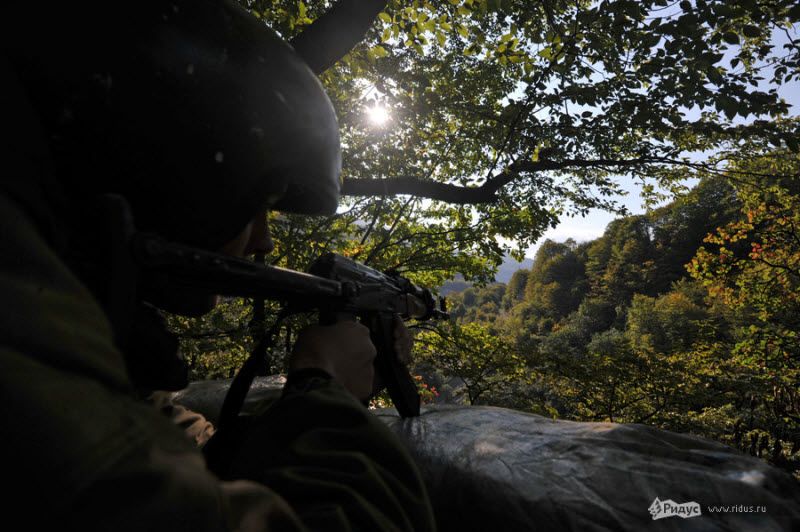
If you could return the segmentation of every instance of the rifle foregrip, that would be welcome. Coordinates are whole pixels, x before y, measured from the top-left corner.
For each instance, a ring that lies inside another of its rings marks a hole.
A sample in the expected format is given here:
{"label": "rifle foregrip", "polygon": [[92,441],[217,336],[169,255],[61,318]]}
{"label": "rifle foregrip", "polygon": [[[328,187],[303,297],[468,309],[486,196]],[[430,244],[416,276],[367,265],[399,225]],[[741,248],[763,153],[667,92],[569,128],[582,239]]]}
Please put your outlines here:
{"label": "rifle foregrip", "polygon": [[377,350],[375,362],[375,367],[401,417],[417,417],[420,413],[420,399],[416,384],[410,374],[407,367],[400,361],[394,348],[394,315],[387,313],[376,313],[369,317],[369,326],[371,333],[371,339]]}

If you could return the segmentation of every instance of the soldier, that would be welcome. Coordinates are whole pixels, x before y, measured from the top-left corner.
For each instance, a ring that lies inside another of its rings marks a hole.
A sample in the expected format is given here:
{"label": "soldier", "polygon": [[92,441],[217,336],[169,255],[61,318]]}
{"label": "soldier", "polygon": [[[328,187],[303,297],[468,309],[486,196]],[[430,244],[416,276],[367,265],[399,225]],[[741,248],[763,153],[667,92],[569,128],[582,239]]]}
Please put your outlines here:
{"label": "soldier", "polygon": [[[182,385],[184,376],[175,357],[175,341],[161,328],[156,307],[197,316],[212,307],[215,299],[153,278],[141,279],[133,313],[117,312],[126,278],[112,260],[121,243],[101,197],[110,192],[126,198],[138,228],[186,244],[240,256],[271,247],[265,213],[271,209],[311,214],[332,213],[339,191],[340,147],[335,115],[327,96],[303,59],[263,24],[229,0],[185,0],[132,5],[129,12],[114,4],[95,2],[15,5],[5,18],[2,70],[4,81],[4,174],[0,184],[0,339],[2,451],[10,499],[6,496],[5,519],[32,528],[127,530],[304,530],[426,530],[434,527],[426,492],[407,450],[359,403],[371,390],[373,348],[366,329],[355,322],[309,329],[297,340],[283,397],[261,416],[232,455],[224,482],[208,470],[196,446],[137,394],[138,389],[169,389]],[[329,16],[298,47],[317,72],[330,63],[330,47],[321,45],[336,19]],[[364,2],[360,12],[377,12],[383,2]]]}

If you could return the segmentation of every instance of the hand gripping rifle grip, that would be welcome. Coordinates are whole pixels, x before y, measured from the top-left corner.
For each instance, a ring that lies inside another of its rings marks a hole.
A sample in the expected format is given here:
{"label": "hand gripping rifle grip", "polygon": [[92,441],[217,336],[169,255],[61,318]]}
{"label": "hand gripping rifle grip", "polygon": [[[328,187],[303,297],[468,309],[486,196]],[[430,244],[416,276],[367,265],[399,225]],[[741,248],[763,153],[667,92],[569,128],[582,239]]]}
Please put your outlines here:
{"label": "hand gripping rifle grip", "polygon": [[386,387],[389,394],[400,416],[404,418],[420,416],[420,399],[416,384],[410,374],[407,367],[400,361],[394,347],[394,316],[390,313],[371,313],[361,318],[369,327],[371,334],[371,339],[377,350],[375,362],[375,368]]}
{"label": "hand gripping rifle grip", "polygon": [[[369,328],[371,340],[375,346],[377,352],[374,364],[378,379],[386,388],[401,417],[417,417],[420,413],[420,400],[416,385],[407,368],[399,359],[394,348],[394,315],[390,313],[375,313],[360,315],[360,321]],[[320,313],[320,325],[330,325],[347,320],[355,320],[356,316],[350,313],[325,311]]]}

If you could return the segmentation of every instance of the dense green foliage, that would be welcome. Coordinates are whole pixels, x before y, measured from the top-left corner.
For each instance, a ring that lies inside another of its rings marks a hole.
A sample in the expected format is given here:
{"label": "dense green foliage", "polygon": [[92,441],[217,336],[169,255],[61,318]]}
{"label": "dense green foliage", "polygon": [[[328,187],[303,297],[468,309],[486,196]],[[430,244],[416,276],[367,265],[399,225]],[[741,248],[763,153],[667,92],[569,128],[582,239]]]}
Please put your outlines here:
{"label": "dense green foliage", "polygon": [[[715,176],[704,180],[686,196],[647,215],[622,218],[610,224],[602,238],[582,244],[546,242],[539,251],[531,271],[520,273],[501,296],[497,285],[473,289],[461,298],[454,328],[475,326],[475,319],[496,338],[515,343],[511,352],[526,359],[526,372],[497,365],[492,376],[516,391],[511,402],[499,397],[490,402],[567,419],[648,423],[673,430],[695,432],[748,450],[796,473],[800,468],[800,344],[798,340],[800,299],[800,161],[795,155],[777,154],[740,163],[760,172],[795,176],[791,179],[737,180],[735,184]],[[522,298],[518,280],[528,280]],[[457,368],[452,374],[471,373]]]}
{"label": "dense green foliage", "polygon": [[440,377],[455,376],[458,380],[456,398],[461,398],[469,404],[504,404],[513,399],[511,393],[515,388],[524,383],[527,374],[525,363],[512,344],[500,336],[493,334],[488,326],[478,322],[471,322],[461,325],[450,322],[433,331],[426,331],[417,336],[416,341],[417,354],[416,361],[418,368],[427,367],[428,371],[434,370]]}
{"label": "dense green foliage", "polygon": [[[337,110],[343,137],[345,206],[367,209],[361,220],[376,220],[374,227],[391,227],[396,210],[403,205],[409,218],[424,219],[431,238],[457,258],[468,252],[487,261],[466,268],[465,277],[481,276],[484,267],[500,264],[504,246],[512,246],[519,255],[565,212],[583,212],[593,207],[622,210],[615,200],[621,175],[643,180],[654,195],[656,183],[667,190],[680,188],[687,174],[725,167],[706,155],[734,145],[744,136],[796,149],[797,128],[778,128],[774,119],[789,112],[776,89],[797,79],[800,49],[789,33],[800,18],[800,9],[790,0],[758,4],[749,0],[704,0],[700,2],[634,1],[579,2],[506,0],[391,1],[362,43],[322,77]],[[242,0],[246,6],[287,38],[296,35],[335,1]],[[367,110],[377,105],[387,107],[391,119],[380,127],[369,121]],[[466,267],[463,256],[459,264],[442,264],[440,268]],[[405,195],[436,200],[424,202],[404,199]],[[365,207],[358,198],[371,198]],[[412,271],[417,263],[402,264]],[[779,45],[772,34],[784,39]]]}

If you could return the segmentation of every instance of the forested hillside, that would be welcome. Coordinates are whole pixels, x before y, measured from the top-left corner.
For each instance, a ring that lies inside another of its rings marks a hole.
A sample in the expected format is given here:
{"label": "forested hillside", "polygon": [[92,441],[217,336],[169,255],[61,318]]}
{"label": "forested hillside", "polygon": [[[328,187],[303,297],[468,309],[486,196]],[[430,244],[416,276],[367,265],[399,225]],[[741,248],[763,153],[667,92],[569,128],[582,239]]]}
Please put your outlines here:
{"label": "forested hillside", "polygon": [[[588,242],[544,242],[531,269],[516,272],[509,283],[469,289],[449,297],[454,322],[440,332],[423,334],[422,360],[450,377],[451,386],[464,382],[463,399],[473,403],[503,405],[564,419],[646,423],[677,431],[696,433],[734,445],[796,472],[800,464],[800,396],[798,389],[800,310],[800,199],[797,180],[731,185],[731,181],[714,177],[705,179],[686,196],[647,215],[623,217],[610,224],[601,238]],[[797,161],[772,160],[769,165],[798,167]]]}

